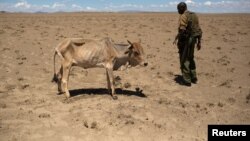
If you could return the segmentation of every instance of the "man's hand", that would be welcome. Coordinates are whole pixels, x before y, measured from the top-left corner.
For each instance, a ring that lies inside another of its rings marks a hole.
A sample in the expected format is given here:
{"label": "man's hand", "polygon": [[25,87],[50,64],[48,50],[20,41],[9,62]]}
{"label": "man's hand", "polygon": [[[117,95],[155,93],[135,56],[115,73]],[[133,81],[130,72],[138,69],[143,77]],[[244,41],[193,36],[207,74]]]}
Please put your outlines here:
{"label": "man's hand", "polygon": [[176,45],[177,41],[177,39],[175,39],[173,43],[173,45]]}
{"label": "man's hand", "polygon": [[196,38],[198,39],[197,46],[197,50],[200,50],[201,48],[201,39],[202,35],[201,35]]}
{"label": "man's hand", "polygon": [[201,48],[201,43],[199,41],[197,44],[197,50],[200,50]]}
{"label": "man's hand", "polygon": [[177,34],[174,41],[173,40],[173,45],[176,45],[179,35],[180,34]]}

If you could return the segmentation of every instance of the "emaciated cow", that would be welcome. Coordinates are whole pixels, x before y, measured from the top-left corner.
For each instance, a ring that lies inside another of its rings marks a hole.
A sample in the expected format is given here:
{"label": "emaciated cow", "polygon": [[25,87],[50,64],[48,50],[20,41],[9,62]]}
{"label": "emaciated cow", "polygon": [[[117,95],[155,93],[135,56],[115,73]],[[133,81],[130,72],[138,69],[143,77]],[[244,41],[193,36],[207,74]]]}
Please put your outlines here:
{"label": "emaciated cow", "polygon": [[[67,38],[62,41],[55,49],[54,60],[54,76],[52,81],[58,83],[58,89],[59,93],[64,93],[68,99],[70,95],[68,88],[68,79],[71,66],[79,66],[85,68],[83,69],[98,67],[106,68],[107,84],[109,93],[111,89],[111,95],[113,99],[117,99],[117,96],[115,94],[114,80],[113,71],[118,69],[122,66],[134,66],[138,65],[147,66],[144,60],[144,52],[140,42],[136,42],[132,43],[133,42],[128,41],[129,44],[114,44],[111,38],[95,39],[73,38]],[[61,66],[60,70],[56,73],[56,69],[55,62],[56,54],[61,58]]]}

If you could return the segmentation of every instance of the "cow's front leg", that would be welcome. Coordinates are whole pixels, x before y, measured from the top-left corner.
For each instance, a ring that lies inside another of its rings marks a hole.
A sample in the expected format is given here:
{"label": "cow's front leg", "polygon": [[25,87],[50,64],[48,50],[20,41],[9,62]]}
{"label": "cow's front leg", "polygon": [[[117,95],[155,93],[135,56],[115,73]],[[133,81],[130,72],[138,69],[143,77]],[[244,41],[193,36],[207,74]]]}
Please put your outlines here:
{"label": "cow's front leg", "polygon": [[108,73],[108,76],[110,81],[111,89],[111,95],[115,101],[116,100],[118,99],[118,98],[115,93],[114,79],[113,73],[113,69],[109,68],[107,69]]}
{"label": "cow's front leg", "polygon": [[62,86],[65,93],[65,95],[68,99],[70,96],[70,94],[68,88],[68,84],[69,72],[71,67],[71,63],[64,63],[63,66],[62,81]]}
{"label": "cow's front leg", "polygon": [[109,78],[108,69],[106,69],[107,83],[108,92],[111,93],[111,87],[110,83],[111,83]]}

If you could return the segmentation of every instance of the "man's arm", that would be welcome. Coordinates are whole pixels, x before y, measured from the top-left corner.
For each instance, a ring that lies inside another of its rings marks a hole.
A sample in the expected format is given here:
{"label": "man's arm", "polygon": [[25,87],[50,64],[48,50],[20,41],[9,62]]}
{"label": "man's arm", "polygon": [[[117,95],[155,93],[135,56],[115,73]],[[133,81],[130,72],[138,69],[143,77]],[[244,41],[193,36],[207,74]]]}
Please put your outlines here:
{"label": "man's arm", "polygon": [[174,44],[176,44],[177,40],[180,40],[181,38],[181,40],[186,38],[186,34],[187,20],[187,16],[185,14],[181,14],[183,15],[180,15],[179,21],[179,25],[178,34],[177,34],[173,43]]}

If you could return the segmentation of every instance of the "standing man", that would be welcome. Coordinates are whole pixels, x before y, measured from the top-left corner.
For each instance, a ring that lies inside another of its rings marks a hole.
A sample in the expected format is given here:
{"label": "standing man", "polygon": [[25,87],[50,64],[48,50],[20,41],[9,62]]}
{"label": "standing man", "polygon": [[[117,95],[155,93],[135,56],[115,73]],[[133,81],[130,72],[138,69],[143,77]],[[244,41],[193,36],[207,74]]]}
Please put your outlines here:
{"label": "standing man", "polygon": [[182,75],[183,81],[182,79],[182,84],[187,86],[191,86],[191,82],[196,84],[198,80],[197,78],[196,71],[196,67],[194,59],[194,52],[195,44],[197,44],[197,49],[200,50],[201,48],[201,43],[202,31],[199,25],[199,23],[197,15],[193,12],[188,11],[186,3],[182,2],[181,2],[177,5],[178,13],[180,14],[179,21],[178,33],[173,43],[176,44],[177,39],[178,40],[177,44],[179,51],[180,64],[181,68]]}

